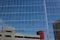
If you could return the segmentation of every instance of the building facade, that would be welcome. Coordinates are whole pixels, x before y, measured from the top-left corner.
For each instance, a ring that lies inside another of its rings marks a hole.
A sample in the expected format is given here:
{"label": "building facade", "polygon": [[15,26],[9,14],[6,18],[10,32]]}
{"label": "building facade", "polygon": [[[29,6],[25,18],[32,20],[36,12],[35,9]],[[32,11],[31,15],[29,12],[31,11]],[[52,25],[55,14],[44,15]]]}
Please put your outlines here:
{"label": "building facade", "polygon": [[[47,34],[46,30],[47,32],[46,27],[46,21],[45,10],[47,15],[48,21],[48,27],[50,32],[49,36],[50,34],[50,40],[54,40],[54,36],[53,38],[54,34],[53,36],[52,22],[56,20],[56,19],[60,19],[60,1],[58,0],[0,0],[0,19],[2,19],[5,23],[7,25],[15,27],[17,29],[16,32],[18,32],[30,34],[35,34],[35,32],[41,29],[44,30],[45,34],[45,40],[47,40],[48,36],[47,38]],[[45,1],[45,2],[44,3],[44,1]]]}
{"label": "building facade", "polygon": [[56,21],[53,25],[54,33],[55,40],[60,40],[60,20]]}
{"label": "building facade", "polygon": [[[15,32],[15,28],[7,27],[3,27],[2,30],[2,32],[0,32],[0,40],[43,40],[45,39],[40,39],[40,34],[36,35],[30,35],[17,33]],[[43,35],[42,34],[42,36],[43,36]]]}

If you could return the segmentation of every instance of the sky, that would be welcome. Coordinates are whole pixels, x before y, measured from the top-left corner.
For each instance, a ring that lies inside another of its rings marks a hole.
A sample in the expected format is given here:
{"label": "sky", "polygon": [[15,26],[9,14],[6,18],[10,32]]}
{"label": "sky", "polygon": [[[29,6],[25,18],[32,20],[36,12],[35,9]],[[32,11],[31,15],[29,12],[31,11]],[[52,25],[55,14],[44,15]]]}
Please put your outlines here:
{"label": "sky", "polygon": [[49,31],[50,40],[54,40],[53,26],[53,24],[56,20],[60,19],[60,1],[58,0],[45,0],[46,5],[45,3],[44,5],[44,0],[0,0],[0,19],[4,22],[0,23],[1,24],[3,24],[9,27],[10,26],[16,28],[16,32],[22,33],[25,34],[31,34],[36,35],[36,32],[42,30],[44,31],[45,40],[47,40],[47,34],[46,21],[45,8],[45,4],[46,6],[46,11],[48,23],[48,27]]}

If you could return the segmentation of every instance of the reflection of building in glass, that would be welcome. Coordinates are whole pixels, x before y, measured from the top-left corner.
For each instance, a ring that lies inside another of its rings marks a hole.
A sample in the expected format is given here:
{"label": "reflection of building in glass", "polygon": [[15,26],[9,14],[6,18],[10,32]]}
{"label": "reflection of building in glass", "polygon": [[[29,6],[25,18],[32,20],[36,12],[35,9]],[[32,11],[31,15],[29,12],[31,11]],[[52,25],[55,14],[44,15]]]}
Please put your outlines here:
{"label": "reflection of building in glass", "polygon": [[60,20],[59,20],[57,21],[53,24],[54,33],[55,39],[56,40],[60,40]]}
{"label": "reflection of building in glass", "polygon": [[15,33],[15,28],[7,27],[3,27],[2,32],[0,32],[0,40],[44,40],[44,35],[43,37],[44,33],[43,31],[39,31],[37,35],[29,35],[25,34]]}

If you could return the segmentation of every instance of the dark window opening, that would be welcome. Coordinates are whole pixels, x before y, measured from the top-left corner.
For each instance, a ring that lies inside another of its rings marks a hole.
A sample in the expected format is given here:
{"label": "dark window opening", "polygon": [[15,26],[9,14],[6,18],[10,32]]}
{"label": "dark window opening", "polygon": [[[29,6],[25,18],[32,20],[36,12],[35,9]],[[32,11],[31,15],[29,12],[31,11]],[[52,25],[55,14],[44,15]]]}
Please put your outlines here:
{"label": "dark window opening", "polygon": [[23,38],[23,36],[15,36],[15,38]]}
{"label": "dark window opening", "polygon": [[2,36],[1,33],[0,36]]}
{"label": "dark window opening", "polygon": [[24,37],[24,38],[35,39],[41,39],[38,37]]}
{"label": "dark window opening", "polygon": [[5,31],[8,32],[13,32],[11,31]]}
{"label": "dark window opening", "polygon": [[11,37],[11,35],[5,35],[5,37]]}

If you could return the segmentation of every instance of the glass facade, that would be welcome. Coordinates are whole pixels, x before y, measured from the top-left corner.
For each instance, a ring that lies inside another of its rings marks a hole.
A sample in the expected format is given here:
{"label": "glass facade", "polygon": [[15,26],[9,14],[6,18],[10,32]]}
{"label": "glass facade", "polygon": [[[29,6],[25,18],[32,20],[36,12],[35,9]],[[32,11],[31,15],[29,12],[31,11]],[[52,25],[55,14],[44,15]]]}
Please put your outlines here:
{"label": "glass facade", "polygon": [[[48,19],[48,24],[50,29],[51,28],[50,30],[49,28],[50,33],[50,37],[52,37],[53,34],[51,33],[53,33],[52,26],[53,28],[53,23],[57,21],[55,20],[60,20],[60,1],[58,0],[46,0],[46,5],[47,13],[48,17],[47,15]],[[54,34],[54,38],[55,37],[56,34]],[[56,38],[54,39],[56,40]],[[53,38],[52,38],[52,39],[53,39]]]}
{"label": "glass facade", "polygon": [[[7,26],[15,27],[16,28],[16,32],[19,32],[25,34],[25,33],[28,34],[36,34],[37,31],[42,30],[44,31],[45,40],[47,40],[47,36],[48,38],[47,33],[46,20],[45,9],[46,8],[47,20],[48,20],[47,23],[48,22],[49,36],[50,40],[54,40],[53,26],[52,23],[59,19],[60,19],[60,1],[58,0],[45,0],[45,2],[44,4],[44,0],[0,0],[0,20],[2,20],[2,22],[0,22],[0,27],[2,23],[3,25]],[[45,6],[46,6],[46,7],[45,7]]]}
{"label": "glass facade", "polygon": [[45,30],[45,20],[44,7],[44,0],[0,0],[0,4],[1,2],[0,7],[0,17],[4,22],[5,25],[14,27],[18,30],[15,31],[17,32],[27,33],[32,34],[30,33],[34,34],[41,29],[42,31],[43,27]]}

